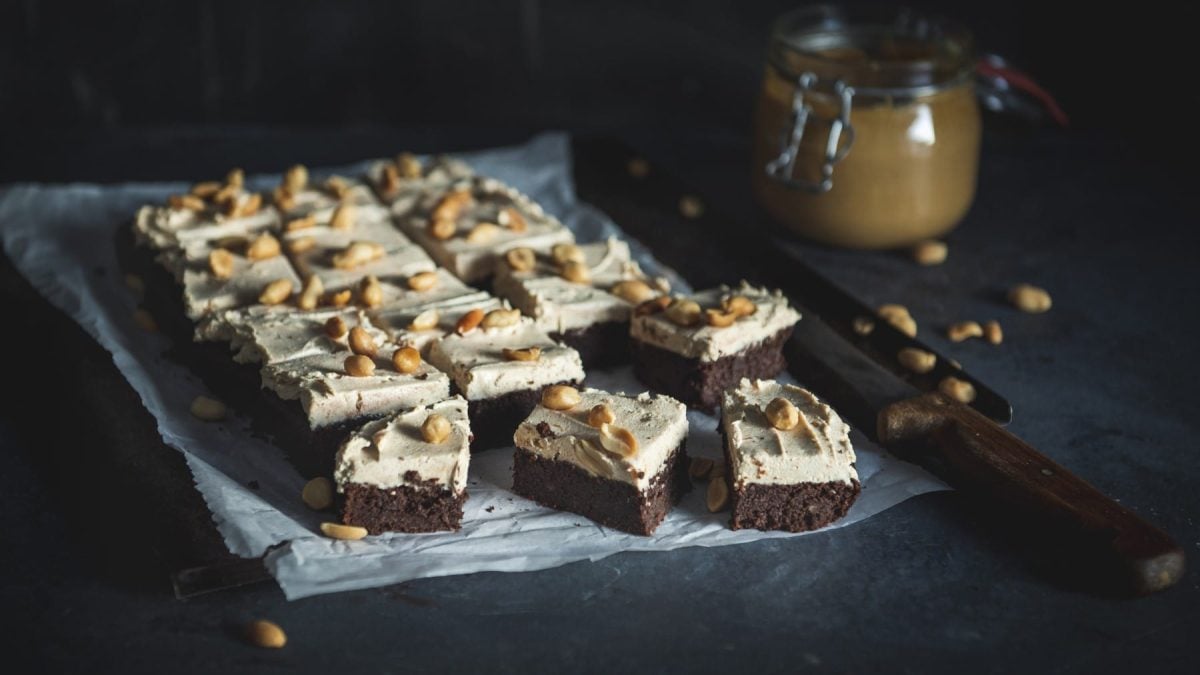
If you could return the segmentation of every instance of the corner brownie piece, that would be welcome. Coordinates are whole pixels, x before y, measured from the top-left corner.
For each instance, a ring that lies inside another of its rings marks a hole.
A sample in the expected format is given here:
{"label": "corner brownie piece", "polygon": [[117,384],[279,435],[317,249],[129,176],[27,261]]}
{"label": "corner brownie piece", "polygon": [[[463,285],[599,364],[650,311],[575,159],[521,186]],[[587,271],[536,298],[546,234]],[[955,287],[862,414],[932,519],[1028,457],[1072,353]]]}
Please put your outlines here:
{"label": "corner brownie piece", "polygon": [[819,529],[845,516],[861,490],[854,464],[856,457],[849,438],[849,428],[831,408],[805,389],[775,382],[743,379],[736,389],[725,392],[722,404],[721,430],[725,439],[726,475],[730,490],[732,510],[731,528],[738,529],[782,530],[796,532]]}
{"label": "corner brownie piece", "polygon": [[800,317],[781,293],[743,283],[736,288],[720,287],[677,298],[669,303],[651,300],[638,306],[631,321],[634,374],[651,389],[669,394],[692,406],[711,411],[720,403],[722,391],[735,385],[743,378],[771,378],[786,368],[782,348]]}
{"label": "corner brownie piece", "polygon": [[[686,438],[688,429],[685,405],[667,396],[645,393],[632,397],[591,389],[578,392],[579,401],[565,410],[560,393],[549,389],[543,401],[518,428],[514,436],[513,491],[550,508],[575,512],[606,526],[639,535],[651,535],[670,510],[691,487],[687,472]],[[607,414],[592,411],[602,405]]]}
{"label": "corner brownie piece", "polygon": [[498,260],[494,291],[532,318],[555,339],[563,342],[580,352],[585,368],[614,365],[629,362],[629,321],[633,306],[670,290],[665,279],[650,279],[631,258],[629,244],[614,238],[603,242],[573,246],[568,244],[556,246],[551,253],[537,253],[530,249],[512,249]]}
{"label": "corner brownie piece", "polygon": [[[342,506],[342,520],[345,524],[365,527],[372,535],[390,531],[416,533],[459,529],[467,496],[466,488],[469,460],[470,431],[466,401],[459,396],[439,402],[403,411],[365,425],[347,439],[337,453],[334,476]],[[442,427],[449,433],[441,440],[426,435],[423,428],[434,414],[440,416],[448,423]]]}
{"label": "corner brownie piece", "polygon": [[397,225],[439,264],[467,283],[477,284],[489,280],[493,275],[497,258],[511,248],[526,247],[538,251],[547,251],[556,244],[573,242],[573,234],[557,219],[545,213],[540,205],[515,189],[495,179],[473,176],[444,186],[427,186],[420,191],[412,207],[402,212],[395,210]]}
{"label": "corner brownie piece", "polygon": [[578,352],[554,341],[529,318],[520,316],[519,310],[503,308],[474,313],[474,322],[461,322],[458,330],[435,341],[429,346],[429,363],[449,375],[458,393],[467,398],[475,437],[474,450],[509,445],[513,430],[537,404],[543,388],[559,383],[580,384],[585,376]]}

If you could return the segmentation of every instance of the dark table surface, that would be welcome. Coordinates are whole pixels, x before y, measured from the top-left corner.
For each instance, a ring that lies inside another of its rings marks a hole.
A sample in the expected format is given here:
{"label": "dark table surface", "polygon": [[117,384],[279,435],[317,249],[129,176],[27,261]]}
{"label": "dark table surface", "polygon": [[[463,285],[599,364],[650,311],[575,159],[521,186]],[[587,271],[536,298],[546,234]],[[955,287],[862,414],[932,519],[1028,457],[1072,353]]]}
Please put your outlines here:
{"label": "dark table surface", "polygon": [[[1195,562],[1177,587],[1153,597],[1126,600],[1084,590],[1020,537],[1003,516],[953,492],[920,496],[850,528],[799,538],[712,549],[625,555],[529,574],[476,574],[287,602],[271,583],[180,601],[173,598],[167,574],[181,566],[222,560],[221,546],[175,452],[161,445],[151,419],[103,352],[68,319],[47,307],[5,261],[0,271],[9,345],[33,357],[9,366],[0,441],[5,460],[0,480],[7,520],[6,552],[0,559],[7,658],[68,670],[177,671],[478,669],[519,672],[554,670],[566,663],[579,670],[818,671],[1006,672],[1195,671],[1194,637],[1200,632],[1200,590]],[[1200,544],[1194,350],[1197,236],[1187,174],[1101,136],[1005,129],[993,124],[987,138],[978,199],[966,222],[949,237],[950,259],[940,267],[919,268],[898,252],[851,253],[804,246],[804,258],[870,303],[901,302],[911,308],[929,341],[1012,400],[1016,418],[1009,429],[1174,535],[1193,559]],[[240,163],[249,170],[275,170],[295,160],[318,166],[388,154],[399,148],[454,149],[521,140],[525,132],[352,130],[166,129],[134,132],[36,134],[9,139],[0,180],[196,179]],[[627,131],[622,135],[656,166],[675,172],[714,209],[751,214],[744,138],[719,131]],[[1001,319],[1007,333],[1004,345],[949,344],[940,334],[948,322],[969,317]],[[1007,286],[1024,280],[1050,289],[1055,308],[1043,316],[1020,315],[998,300]],[[290,636],[284,651],[259,651],[238,640],[237,626],[259,616],[277,621]]]}

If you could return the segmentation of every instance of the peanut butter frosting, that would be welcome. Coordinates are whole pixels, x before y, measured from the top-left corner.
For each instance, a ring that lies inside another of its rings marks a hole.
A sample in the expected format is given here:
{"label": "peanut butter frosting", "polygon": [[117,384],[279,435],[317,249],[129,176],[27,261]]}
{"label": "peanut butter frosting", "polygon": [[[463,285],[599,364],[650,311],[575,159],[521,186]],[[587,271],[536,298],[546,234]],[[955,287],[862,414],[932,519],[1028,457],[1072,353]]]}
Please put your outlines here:
{"label": "peanut butter frosting", "polygon": [[[554,341],[528,317],[522,317],[512,326],[492,328],[478,327],[464,334],[451,333],[433,342],[429,348],[428,362],[451,376],[459,392],[469,400],[491,399],[515,391],[539,390],[547,385],[563,382],[583,382],[584,372],[578,352]],[[540,351],[539,359],[532,361],[506,360],[503,349],[527,349],[536,346]]]}
{"label": "peanut butter frosting", "polygon": [[[729,451],[730,471],[735,487],[749,483],[772,484],[786,484],[839,482],[848,484],[859,478],[854,466],[856,456],[849,438],[849,426],[828,406],[806,389],[773,381],[743,379],[737,388],[724,392],[721,421]],[[784,398],[796,406],[800,413],[798,426],[787,430],[776,429],[768,420],[765,413],[766,406],[775,398]]]}
{"label": "peanut butter frosting", "polygon": [[[595,476],[627,483],[642,491],[646,490],[672,453],[684,443],[688,432],[686,406],[672,397],[644,392],[634,397],[591,389],[581,391],[581,402],[569,410],[557,411],[538,405],[526,420],[521,423],[515,432],[514,441],[517,447],[549,460],[568,462]],[[588,425],[589,410],[600,404],[607,405],[615,415],[608,429],[618,427],[628,430],[637,442],[637,450],[626,457],[607,450],[601,438],[602,429]]]}
{"label": "peanut butter frosting", "polygon": [[[456,397],[400,411],[386,418],[369,422],[348,438],[336,455],[334,477],[340,493],[347,484],[363,484],[385,489],[407,486],[417,488],[427,488],[429,482],[459,494],[465,491],[469,466],[471,433],[465,398]],[[451,424],[451,434],[439,444],[424,441],[420,427],[430,415],[435,413],[444,416]]]}
{"label": "peanut butter frosting", "polygon": [[743,281],[739,286],[732,288],[725,286],[698,292],[686,297],[697,302],[702,309],[720,308],[723,300],[735,296],[743,296],[755,304],[755,311],[752,315],[739,317],[732,325],[723,327],[709,326],[702,320],[695,326],[681,326],[671,321],[665,312],[633,317],[631,321],[631,334],[635,339],[683,356],[707,362],[739,353],[747,348],[760,343],[793,326],[800,318],[800,314],[793,309],[781,292],[753,286]]}

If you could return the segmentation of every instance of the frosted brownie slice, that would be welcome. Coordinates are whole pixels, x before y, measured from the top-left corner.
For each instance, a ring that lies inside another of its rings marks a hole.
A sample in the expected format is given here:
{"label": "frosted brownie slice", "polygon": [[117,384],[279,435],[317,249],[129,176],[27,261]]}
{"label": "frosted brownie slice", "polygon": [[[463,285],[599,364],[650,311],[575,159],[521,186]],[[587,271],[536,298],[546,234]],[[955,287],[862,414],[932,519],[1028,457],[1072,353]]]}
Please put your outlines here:
{"label": "frosted brownie slice", "polygon": [[641,535],[651,535],[672,508],[691,487],[687,472],[686,440],[688,429],[685,405],[664,395],[644,393],[634,397],[591,389],[580,392],[562,387],[547,389],[541,402],[517,429],[514,439],[513,491],[548,507],[577,513],[606,526]]}
{"label": "frosted brownie slice", "polygon": [[373,534],[388,532],[429,532],[459,529],[463,513],[470,454],[469,449],[471,436],[466,401],[460,397],[453,398],[399,412],[361,427],[342,444],[336,456],[334,476],[341,503],[341,515],[343,523],[363,527]]}
{"label": "frosted brownie slice", "polygon": [[558,244],[548,253],[537,253],[527,248],[510,249],[498,262],[494,290],[535,321],[553,337],[576,349],[587,368],[628,362],[629,320],[634,305],[658,296],[670,288],[665,281],[648,278],[631,258],[628,244],[612,237],[604,242],[578,245]]}
{"label": "frosted brownie slice", "polygon": [[669,394],[692,406],[711,411],[719,404],[724,390],[737,384],[743,377],[772,378],[787,367],[781,350],[800,317],[780,292],[754,287],[744,282],[736,288],[719,287],[669,301],[665,298],[648,301],[635,309],[631,324],[634,371],[638,378],[651,389]]}
{"label": "frosted brownie slice", "polygon": [[428,354],[428,348],[434,341],[454,332],[463,316],[476,311],[486,313],[495,309],[502,309],[506,306],[498,299],[483,291],[477,290],[463,283],[444,269],[438,267],[433,283],[429,288],[419,291],[410,291],[402,297],[396,297],[370,313],[373,322],[384,330],[393,341],[414,346],[424,354]]}
{"label": "frosted brownie slice", "polygon": [[223,181],[206,181],[193,185],[188,193],[172,195],[165,205],[146,205],[136,213],[133,231],[137,245],[156,250],[176,249],[201,241],[211,241],[232,235],[242,236],[276,227],[280,219],[278,212],[264,204],[263,195],[245,190],[243,174],[240,169],[232,169]]}
{"label": "frosted brownie slice", "polygon": [[860,486],[855,468],[856,455],[849,439],[849,428],[831,408],[805,389],[777,382],[745,379],[736,388],[725,392],[722,403],[721,430],[725,440],[726,476],[730,490],[732,510],[731,527],[735,529],[783,530],[797,532],[821,528],[843,517],[860,494]]}
{"label": "frosted brownie slice", "polygon": [[399,153],[395,158],[373,162],[367,169],[367,179],[380,200],[392,207],[394,213],[403,213],[412,207],[421,189],[444,187],[455,181],[470,177],[473,172],[466,163],[446,156],[438,156],[423,160],[410,153]]}
{"label": "frosted brownie slice", "polygon": [[301,281],[290,262],[281,254],[281,244],[272,233],[263,232],[257,235],[225,237],[215,242],[194,242],[181,251],[162,256],[162,261],[182,285],[184,311],[189,319],[196,322],[217,311],[246,307],[257,304],[280,304],[301,290]]}
{"label": "frosted brownie slice", "polygon": [[486,282],[493,274],[497,258],[511,248],[526,247],[538,251],[549,251],[554,244],[574,242],[571,232],[525,195],[497,180],[475,176],[444,186],[423,188],[416,197],[412,207],[397,215],[397,223],[410,238],[426,250],[435,261],[467,283]]}
{"label": "frosted brownie slice", "polygon": [[468,399],[476,450],[509,445],[515,427],[535,407],[544,387],[555,384],[578,384],[585,378],[578,352],[554,341],[529,318],[521,317],[518,310],[501,308],[489,311],[473,310],[460,318],[456,331],[434,341],[429,348],[429,363],[451,376],[456,392]]}

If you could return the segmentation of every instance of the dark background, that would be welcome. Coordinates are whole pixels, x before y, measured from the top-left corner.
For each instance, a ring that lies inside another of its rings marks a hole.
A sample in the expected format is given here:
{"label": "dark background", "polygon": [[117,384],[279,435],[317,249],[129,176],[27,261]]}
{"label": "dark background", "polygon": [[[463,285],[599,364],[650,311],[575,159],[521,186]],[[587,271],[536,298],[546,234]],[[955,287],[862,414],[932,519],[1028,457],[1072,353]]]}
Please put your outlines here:
{"label": "dark background", "polygon": [[[9,405],[0,416],[0,502],[5,508],[5,553],[0,558],[0,643],[19,669],[141,672],[190,671],[462,669],[531,672],[562,664],[593,671],[691,670],[985,672],[1193,672],[1200,611],[1195,394],[1197,220],[1194,209],[1197,95],[1194,23],[1167,4],[936,2],[922,5],[971,25],[983,50],[1001,53],[1052,91],[1072,118],[1069,131],[989,113],[986,122],[979,197],[967,220],[951,236],[948,263],[923,271],[893,252],[863,254],[804,247],[805,260],[871,304],[903,300],[922,321],[922,336],[1014,402],[1013,432],[1174,535],[1193,560],[1184,581],[1165,594],[1134,601],[1090,593],[1055,572],[1005,517],[957,492],[921,496],[847,529],[737,547],[626,555],[529,574],[477,574],[288,602],[270,583],[181,602],[171,597],[170,572],[223,559],[222,545],[177,453],[162,445],[153,421],[100,348],[66,317],[50,309],[6,262],[0,265],[0,301],[9,322],[3,345],[38,358],[11,358],[4,375]],[[335,164],[412,150],[442,151],[514,142],[551,127],[621,139],[718,209],[741,221],[754,212],[747,184],[749,124],[770,20],[793,2],[195,2],[23,2],[0,3],[0,181],[195,180],[223,174],[231,165],[271,172],[293,163]],[[622,222],[691,278],[723,277],[719,264],[689,258],[693,246],[660,245],[674,237],[701,240],[692,223]],[[1005,321],[1006,345],[947,344],[937,321],[994,314]],[[1025,317],[994,302],[1004,284],[1028,279],[1053,289],[1055,310]],[[279,653],[243,646],[236,627],[257,616],[281,622],[292,642]],[[609,171],[609,193],[621,196],[623,171]]]}
{"label": "dark background", "polygon": [[[79,2],[26,0],[6,2],[0,12],[0,126],[5,147],[0,179],[63,179],[87,172],[88,152],[105,152],[93,144],[131,132],[217,126],[428,129],[433,139],[455,138],[468,146],[479,129],[514,136],[545,128],[655,133],[684,127],[744,137],[761,74],[765,41],[772,18],[798,4],[793,1],[734,2],[584,1],[580,2],[419,0],[408,2],[321,1]],[[981,51],[1000,53],[1031,74],[1060,100],[1078,132],[1121,136],[1139,154],[1174,161],[1194,146],[1194,115],[1200,95],[1188,68],[1196,62],[1191,24],[1169,4],[1139,2],[1108,9],[1093,3],[1019,2],[941,2],[914,3],[972,26]],[[70,168],[46,146],[75,150]]]}

